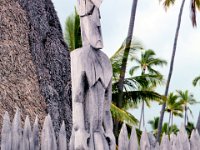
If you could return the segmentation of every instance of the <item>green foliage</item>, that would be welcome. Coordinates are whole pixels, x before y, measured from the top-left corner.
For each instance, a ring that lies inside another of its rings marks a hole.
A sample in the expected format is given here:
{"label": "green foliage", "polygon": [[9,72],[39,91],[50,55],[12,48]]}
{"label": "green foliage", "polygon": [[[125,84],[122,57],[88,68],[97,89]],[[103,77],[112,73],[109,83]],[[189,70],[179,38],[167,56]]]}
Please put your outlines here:
{"label": "green foliage", "polygon": [[79,17],[76,11],[76,10],[75,8],[75,12],[66,19],[65,28],[65,35],[64,33],[65,40],[68,45],[70,51],[71,51],[78,48],[82,46],[81,36],[80,21]]}
{"label": "green foliage", "polygon": [[130,126],[137,125],[138,123],[138,121],[133,115],[126,111],[117,107],[116,105],[112,104],[111,105],[111,111],[113,118],[120,122],[124,122]]}
{"label": "green foliage", "polygon": [[141,51],[141,56],[140,58],[136,58],[134,57],[130,59],[134,60],[137,64],[137,65],[132,67],[129,72],[132,76],[134,72],[140,68],[142,72],[142,74],[147,73],[151,75],[160,75],[161,77],[161,73],[154,69],[153,67],[161,66],[162,67],[167,64],[167,61],[166,61],[162,59],[154,57],[156,56],[156,55],[154,51],[150,49],[143,51],[142,53]]}
{"label": "green foliage", "polygon": [[[168,96],[166,103],[166,111],[169,113],[171,113],[171,115],[176,116],[183,117],[183,108],[182,103],[183,105],[182,100],[181,102],[178,98],[178,95],[173,94],[175,93],[170,93]],[[171,119],[173,119],[172,117]],[[172,121],[173,123],[173,120]]]}
{"label": "green foliage", "polygon": [[[176,125],[168,126],[168,123],[164,123],[162,127],[162,134],[161,132],[162,136],[164,132],[166,134],[171,134],[172,133],[177,134],[177,133],[179,130],[177,126]],[[150,125],[152,129],[152,134],[153,132],[154,136],[157,136],[158,131],[159,117],[154,117],[154,119],[149,121],[148,124],[150,124]]]}
{"label": "green foliage", "polygon": [[193,82],[193,86],[195,86],[199,83],[200,86],[200,76],[198,76],[193,80],[192,84]]}
{"label": "green foliage", "polygon": [[[126,45],[126,41],[124,41],[120,47],[114,54],[114,55],[111,56],[110,60],[112,64],[113,70],[113,81],[117,82],[118,80],[119,82],[119,77],[121,69],[122,61],[124,52],[126,47],[125,47]],[[142,50],[143,48],[143,47],[142,43],[134,38],[134,39],[131,44],[129,48],[130,48],[128,58],[129,56],[128,62],[126,63],[131,63],[130,58],[133,58],[137,55],[135,55],[138,50]]]}
{"label": "green foliage", "polygon": [[[196,18],[196,11],[197,9],[200,10],[200,0],[190,0],[191,2],[190,10],[191,16],[192,25],[195,27],[197,25]],[[160,2],[163,1],[163,5],[165,9],[166,9],[172,5],[174,5],[174,4],[176,0],[159,0]]]}

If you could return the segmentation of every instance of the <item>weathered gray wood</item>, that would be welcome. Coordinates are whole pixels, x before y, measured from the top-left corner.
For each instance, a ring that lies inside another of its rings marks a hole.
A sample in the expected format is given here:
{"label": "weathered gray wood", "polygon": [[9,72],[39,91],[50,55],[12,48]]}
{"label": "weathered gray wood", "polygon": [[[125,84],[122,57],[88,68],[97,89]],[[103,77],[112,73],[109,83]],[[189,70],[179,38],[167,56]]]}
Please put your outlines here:
{"label": "weathered gray wood", "polygon": [[160,146],[158,142],[157,141],[156,145],[153,150],[160,150]]}
{"label": "weathered gray wood", "polygon": [[12,123],[12,150],[21,150],[22,136],[22,132],[21,123],[20,112],[18,108],[17,110]]}
{"label": "weathered gray wood", "polygon": [[125,123],[124,123],[121,129],[118,140],[118,149],[121,150],[128,150],[129,148],[128,149],[129,142],[127,128]]}
{"label": "weathered gray wood", "polygon": [[191,135],[190,142],[190,150],[199,150],[200,148],[200,138],[199,134],[197,130],[193,130]]}
{"label": "weathered gray wood", "polygon": [[65,125],[63,121],[59,134],[59,140],[58,138],[59,144],[59,150],[67,150],[67,146],[66,137],[65,139],[66,135]]}
{"label": "weathered gray wood", "polygon": [[72,95],[73,109],[73,124],[72,135],[70,141],[70,149],[93,149],[97,150],[100,149],[109,150],[107,149],[115,150],[116,145],[115,138],[113,132],[113,125],[111,113],[110,108],[112,97],[112,66],[109,59],[100,49],[104,48],[103,47],[103,43],[101,31],[100,17],[100,13],[99,8],[103,0],[78,0],[77,5],[77,11],[80,17],[81,30],[82,42],[83,47],[72,52],[71,55]]}
{"label": "weathered gray wood", "polygon": [[37,115],[35,121],[36,122],[34,122],[32,135],[31,142],[31,150],[39,150],[40,149],[39,134],[38,119]]}
{"label": "weathered gray wood", "polygon": [[102,49],[103,47],[103,41],[101,33],[100,14],[99,8],[102,2],[102,0],[91,0],[93,1],[87,0],[88,1],[82,0],[78,0],[77,5],[77,11],[80,17],[81,31],[82,41],[82,45],[85,46],[89,44],[90,45],[94,48],[97,49]]}
{"label": "weathered gray wood", "polygon": [[30,149],[31,147],[31,137],[32,133],[31,128],[29,117],[27,116],[25,120],[24,131],[23,129],[22,144],[22,150],[32,150]]}
{"label": "weathered gray wood", "polygon": [[1,135],[1,150],[11,150],[11,124],[10,119],[8,113],[9,112],[5,112],[4,116],[3,117],[3,123]]}
{"label": "weathered gray wood", "polygon": [[170,142],[171,148],[172,150],[176,150],[178,148],[177,145],[178,140],[177,142],[177,137],[173,132],[170,136]]}
{"label": "weathered gray wood", "polygon": [[169,136],[164,134],[162,138],[161,145],[160,146],[160,150],[171,150],[171,147],[170,142],[168,137]]}
{"label": "weathered gray wood", "polygon": [[53,128],[51,118],[49,114],[45,119],[43,126],[41,138],[41,150],[57,150],[57,145],[55,137],[54,129]]}
{"label": "weathered gray wood", "polygon": [[[73,134],[70,144],[74,145],[78,144],[83,146],[87,148],[90,144],[90,147],[94,147],[94,143],[93,138],[89,138],[89,136],[93,136],[94,132],[98,130],[101,135],[105,148],[108,143],[107,137],[110,141],[110,149],[115,149],[115,138],[113,132],[113,125],[112,118],[110,110],[111,101],[112,97],[112,67],[110,62],[108,58],[102,51],[93,49],[91,46],[85,47],[76,50],[71,53],[72,79],[72,88],[73,110],[73,125],[72,136]],[[87,144],[88,139],[89,140],[89,144]],[[105,135],[108,137],[103,136]]]}
{"label": "weathered gray wood", "polygon": [[150,144],[148,136],[146,129],[145,131],[143,131],[140,142],[140,149],[143,150],[150,150]]}
{"label": "weathered gray wood", "polygon": [[139,146],[138,144],[138,140],[136,132],[135,127],[132,127],[132,130],[129,143],[128,148],[128,150],[138,150]]}
{"label": "weathered gray wood", "polygon": [[190,145],[187,133],[183,124],[182,124],[181,128],[177,136],[178,140],[178,143],[180,147],[180,150],[190,150]]}
{"label": "weathered gray wood", "polygon": [[200,135],[200,111],[199,114],[197,122],[196,128]]}
{"label": "weathered gray wood", "polygon": [[156,143],[157,145],[156,140],[154,136],[153,133],[148,133],[148,136],[150,144],[151,150],[154,150],[156,147]]}

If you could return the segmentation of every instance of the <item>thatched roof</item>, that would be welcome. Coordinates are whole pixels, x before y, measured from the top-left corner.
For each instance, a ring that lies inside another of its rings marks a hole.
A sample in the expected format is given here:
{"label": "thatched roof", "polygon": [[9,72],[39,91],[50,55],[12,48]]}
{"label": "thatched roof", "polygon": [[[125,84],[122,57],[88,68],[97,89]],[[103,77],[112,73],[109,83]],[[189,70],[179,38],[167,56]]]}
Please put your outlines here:
{"label": "thatched roof", "polygon": [[22,113],[23,118],[25,118],[25,115],[29,115],[33,121],[37,114],[42,119],[46,114],[45,110],[46,108],[45,101],[43,97],[40,93],[38,81],[36,73],[36,69],[33,63],[30,51],[29,44],[28,33],[29,31],[28,26],[28,22],[25,13],[17,2],[4,0],[1,0],[0,5],[0,123],[2,120],[2,116],[6,110],[9,114],[13,116],[17,107],[19,107]]}

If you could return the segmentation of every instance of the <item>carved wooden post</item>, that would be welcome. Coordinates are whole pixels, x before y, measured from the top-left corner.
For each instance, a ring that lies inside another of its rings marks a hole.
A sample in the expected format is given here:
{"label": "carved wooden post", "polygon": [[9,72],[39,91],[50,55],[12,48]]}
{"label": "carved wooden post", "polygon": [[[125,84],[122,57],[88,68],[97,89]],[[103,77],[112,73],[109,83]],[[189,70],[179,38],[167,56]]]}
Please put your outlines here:
{"label": "carved wooden post", "polygon": [[180,150],[190,150],[190,145],[187,133],[185,129],[185,126],[182,124],[181,128],[178,135],[177,135],[180,146]]}
{"label": "carved wooden post", "polygon": [[128,150],[129,144],[128,133],[127,128],[125,123],[124,123],[121,129],[118,140],[118,149],[121,150]]}
{"label": "carved wooden post", "polygon": [[82,41],[83,48],[77,49],[71,53],[71,74],[72,80],[73,118],[73,122],[72,135],[70,141],[70,149],[72,150],[76,149],[107,150],[115,150],[115,138],[113,132],[113,125],[111,113],[110,108],[112,97],[112,67],[108,57],[99,49],[103,49],[103,44],[101,32],[100,15],[99,8],[103,0],[77,0],[77,11],[80,17],[81,29]]}
{"label": "carved wooden post", "polygon": [[147,132],[145,131],[147,130],[143,131],[140,142],[140,149],[143,150],[150,150],[150,144]]}
{"label": "carved wooden post", "polygon": [[34,122],[32,135],[31,142],[31,150],[39,150],[40,148],[39,133],[38,121],[38,117],[36,116],[35,122]]}
{"label": "carved wooden post", "polygon": [[67,150],[67,146],[66,135],[65,125],[63,121],[59,134],[59,139],[58,140],[59,144],[58,142],[59,146],[59,150]]}
{"label": "carved wooden post", "polygon": [[55,135],[53,128],[53,127],[50,115],[48,115],[45,119],[43,126],[41,138],[41,150],[57,150],[57,145]]}
{"label": "carved wooden post", "polygon": [[136,132],[135,127],[132,127],[132,130],[129,143],[128,148],[128,150],[138,150],[139,146],[138,144],[138,140]]}
{"label": "carved wooden post", "polygon": [[31,134],[32,136],[30,121],[28,115],[25,120],[24,131],[23,129],[22,144],[22,150],[32,150],[30,149],[31,147]]}
{"label": "carved wooden post", "polygon": [[11,138],[11,124],[10,119],[8,113],[9,112],[5,112],[3,119],[3,123],[1,135],[1,150],[11,150],[11,141],[12,143]]}
{"label": "carved wooden post", "polygon": [[21,122],[20,113],[20,112],[18,108],[17,110],[12,123],[12,150],[21,150],[22,134]]}
{"label": "carved wooden post", "polygon": [[197,130],[193,130],[191,135],[190,142],[190,147],[191,149],[189,150],[198,150],[200,147],[200,138],[199,134]]}
{"label": "carved wooden post", "polygon": [[171,150],[171,147],[170,142],[168,137],[169,136],[164,134],[162,138],[161,145],[160,146],[160,150]]}
{"label": "carved wooden post", "polygon": [[196,128],[200,135],[200,112],[198,118]]}

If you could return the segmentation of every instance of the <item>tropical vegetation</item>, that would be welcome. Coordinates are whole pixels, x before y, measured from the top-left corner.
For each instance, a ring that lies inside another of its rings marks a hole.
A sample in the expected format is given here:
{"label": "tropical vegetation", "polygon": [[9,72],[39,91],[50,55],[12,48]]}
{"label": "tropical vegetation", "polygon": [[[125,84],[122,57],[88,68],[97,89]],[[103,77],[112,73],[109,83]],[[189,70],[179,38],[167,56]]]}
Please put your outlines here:
{"label": "tropical vegetation", "polygon": [[[188,111],[192,116],[192,111],[189,106],[199,103],[194,97],[188,90],[183,91],[179,90],[169,93],[170,82],[173,70],[175,56],[181,20],[185,0],[183,0],[182,3],[179,14],[177,27],[174,42],[168,77],[166,81],[164,79],[162,74],[159,70],[159,67],[165,67],[168,62],[157,56],[153,49],[145,49],[142,43],[135,37],[133,37],[134,24],[137,5],[137,1],[133,1],[131,16],[127,38],[110,58],[113,67],[112,98],[111,110],[114,121],[114,125],[115,135],[118,136],[121,126],[123,122],[127,123],[130,128],[133,125],[138,126],[137,132],[141,134],[142,124],[145,128],[145,105],[151,108],[151,102],[157,103],[162,106],[161,114],[160,117],[156,117],[148,122],[151,127],[152,133],[157,137],[158,142],[163,133],[168,134],[174,133],[176,134],[179,130],[173,120],[177,117],[184,118],[184,125],[189,133],[194,126],[189,120]],[[75,13],[71,15],[66,19],[65,39],[71,51],[82,46],[81,41],[80,20],[75,9]],[[130,109],[138,109],[141,104],[141,109],[140,118],[138,118],[129,112]],[[166,85],[164,96],[156,91],[157,87],[162,85]],[[163,4],[167,8],[175,2],[174,0],[165,0]],[[169,115],[168,122],[163,123],[164,114],[166,111]],[[193,85],[195,86],[200,82],[200,78],[198,75],[193,81]],[[195,27],[196,25],[195,12],[193,14],[192,22]],[[194,5],[197,9],[199,5],[196,0]]]}

